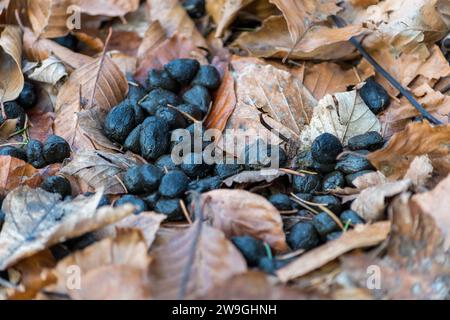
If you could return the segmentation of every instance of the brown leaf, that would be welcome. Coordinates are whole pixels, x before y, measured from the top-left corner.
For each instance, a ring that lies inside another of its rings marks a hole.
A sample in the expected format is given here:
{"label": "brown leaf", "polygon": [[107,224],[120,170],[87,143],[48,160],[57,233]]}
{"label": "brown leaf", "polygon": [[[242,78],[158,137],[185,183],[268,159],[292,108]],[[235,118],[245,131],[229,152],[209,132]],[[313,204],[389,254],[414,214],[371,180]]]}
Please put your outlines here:
{"label": "brown leaf", "polygon": [[42,89],[37,89],[38,100],[35,106],[31,109],[27,111],[27,114],[30,125],[28,129],[28,133],[30,138],[39,140],[40,141],[45,141],[49,136],[53,134],[53,124],[55,117],[53,110],[53,104],[50,95]]}
{"label": "brown leaf", "polygon": [[47,192],[41,189],[32,189],[26,186],[22,186],[8,193],[3,203],[2,209],[7,216],[0,236],[0,270],[3,270],[24,258],[29,256],[52,245],[84,234],[121,219],[133,212],[133,206],[127,205],[118,208],[104,207],[97,210],[97,206],[104,192],[99,192],[91,197],[79,196],[73,200],[60,201],[60,195]]}
{"label": "brown leaf", "polygon": [[108,56],[98,58],[74,71],[66,83],[62,86],[58,95],[55,109],[56,113],[55,126],[55,133],[66,139],[75,151],[84,147],[92,149],[93,148],[91,143],[79,128],[78,112],[90,109],[94,107],[106,112],[121,102],[125,97],[128,92],[128,83],[126,77]]}
{"label": "brown leaf", "polygon": [[276,5],[283,14],[286,20],[293,43],[297,43],[301,39],[308,29],[310,27],[315,23],[326,20],[329,16],[337,13],[341,8],[337,6],[335,0],[322,0],[318,1],[312,0],[270,0],[270,2]]}
{"label": "brown leaf", "polygon": [[212,18],[217,25],[215,35],[217,37],[221,37],[226,29],[228,28],[237,16],[240,10],[255,0],[239,0],[235,1],[231,0],[206,0],[206,9],[208,13]]}
{"label": "brown leaf", "polygon": [[391,226],[390,222],[381,222],[370,225],[358,225],[355,229],[346,232],[339,238],[323,245],[304,254],[286,266],[280,269],[276,272],[277,276],[284,282],[300,277],[316,269],[337,258],[343,254],[355,249],[374,246],[386,239],[390,231]]}
{"label": "brown leaf", "polygon": [[139,6],[139,0],[126,0],[128,1],[120,0],[99,0],[95,1],[85,0],[69,0],[70,4],[78,6],[81,10],[81,12],[93,16],[100,16],[119,17],[124,16],[128,13],[137,10]]}
{"label": "brown leaf", "polygon": [[287,247],[281,217],[277,209],[269,202],[261,196],[244,190],[235,190],[219,189],[208,192],[202,195],[202,200],[205,216],[213,227],[217,228],[223,231],[227,237],[246,235],[251,235],[266,242],[275,250],[279,252],[287,251]]}
{"label": "brown leaf", "polygon": [[246,262],[238,250],[227,240],[222,232],[207,225],[202,225],[199,233],[199,222],[197,221],[187,230],[180,232],[166,243],[155,249],[152,253],[153,262],[150,270],[152,287],[156,299],[176,299],[179,294],[183,279],[183,276],[192,250],[194,250],[195,257],[191,266],[191,270],[189,278],[186,285],[186,298],[191,299],[205,294],[214,286],[225,282],[234,275],[242,273],[247,270]]}
{"label": "brown leaf", "polygon": [[55,38],[67,35],[69,31],[67,24],[67,21],[69,17],[68,9],[70,2],[67,0],[41,0],[39,1],[28,1],[28,5],[27,9],[29,21],[34,32],[37,35],[48,38]]}
{"label": "brown leaf", "polygon": [[6,102],[14,100],[18,97],[24,86],[24,79],[21,68],[22,60],[22,33],[19,27],[7,25],[1,28],[0,31],[0,48],[2,49],[0,52],[0,72],[2,75],[0,82],[0,96],[2,101]]}
{"label": "brown leaf", "polygon": [[427,121],[410,123],[405,130],[395,134],[384,148],[368,155],[368,158],[372,164],[386,176],[395,179],[403,176],[408,168],[412,160],[417,156],[428,154],[432,162],[439,157],[447,157],[449,153],[450,133],[450,125],[432,126]]}
{"label": "brown leaf", "polygon": [[[81,251],[76,252],[58,263],[57,267],[51,271],[57,277],[57,283],[53,286],[47,287],[46,292],[50,293],[54,292],[59,294],[68,295],[71,299],[82,300],[145,300],[151,298],[150,283],[148,276],[148,271],[151,260],[147,253],[147,247],[141,233],[137,230],[120,230],[115,238],[107,238]],[[80,288],[70,288],[66,285],[71,281],[73,266],[78,267],[81,284]]]}
{"label": "brown leaf", "polygon": [[121,182],[122,176],[127,169],[134,165],[138,164],[138,160],[128,155],[98,151],[82,151],[77,153],[76,153],[72,161],[66,166],[62,168],[61,173],[74,176],[83,181],[90,187],[96,190],[104,188],[104,192],[107,194],[123,194],[127,192]]}
{"label": "brown leaf", "polygon": [[279,16],[273,16],[265,20],[261,28],[253,32],[244,32],[233,42],[233,46],[237,46],[247,51],[251,56],[269,58],[285,58],[288,54],[291,59],[304,59],[327,60],[346,58],[354,56],[354,47],[347,41],[353,36],[357,36],[363,33],[364,29],[359,26],[350,25],[344,28],[337,29],[319,25],[311,27],[297,45],[292,40],[284,18]]}
{"label": "brown leaf", "polygon": [[206,295],[199,298],[200,299],[213,300],[304,300],[319,299],[324,298],[319,295],[303,292],[294,288],[289,287],[285,285],[277,284],[273,283],[267,274],[256,271],[251,271],[234,276],[226,282],[211,289]]}
{"label": "brown leaf", "polygon": [[42,182],[42,178],[38,170],[33,167],[22,160],[8,156],[0,156],[0,195],[6,195],[10,191],[16,188],[21,185],[27,185],[32,187],[36,187],[38,185]]}
{"label": "brown leaf", "polygon": [[169,38],[177,34],[191,40],[194,45],[200,47],[207,48],[206,41],[197,29],[194,22],[192,20],[181,5],[178,0],[167,0],[163,1],[155,0],[146,0],[149,8],[149,16],[152,21],[159,21]]}
{"label": "brown leaf", "polygon": [[50,84],[54,86],[59,83],[62,79],[66,78],[68,75],[67,71],[64,65],[60,60],[51,56],[45,60],[40,63],[30,63],[26,65],[24,69],[25,69],[29,79],[39,82],[46,83]]}
{"label": "brown leaf", "polygon": [[222,132],[225,128],[229,118],[232,114],[235,108],[237,100],[236,98],[234,78],[229,70],[227,70],[221,85],[216,94],[213,104],[209,113],[207,117],[204,122],[205,126],[209,129],[216,129]]}

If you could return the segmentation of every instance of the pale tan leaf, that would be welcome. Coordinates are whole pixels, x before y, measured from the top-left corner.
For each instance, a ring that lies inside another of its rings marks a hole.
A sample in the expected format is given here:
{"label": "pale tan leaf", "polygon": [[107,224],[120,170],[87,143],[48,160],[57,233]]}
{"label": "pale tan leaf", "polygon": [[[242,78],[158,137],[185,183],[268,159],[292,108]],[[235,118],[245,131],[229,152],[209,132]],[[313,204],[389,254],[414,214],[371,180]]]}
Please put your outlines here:
{"label": "pale tan leaf", "polygon": [[255,0],[206,0],[206,9],[208,13],[212,18],[217,25],[215,35],[217,37],[221,37],[226,30],[234,20],[237,16],[239,11],[246,6]]}
{"label": "pale tan leaf", "polygon": [[0,97],[3,102],[6,102],[14,100],[18,97],[24,86],[24,78],[21,70],[22,56],[22,33],[19,27],[8,25],[0,28],[0,73],[2,76],[0,80]]}
{"label": "pale tan leaf", "polygon": [[211,288],[225,282],[234,275],[247,271],[246,262],[238,250],[227,240],[222,232],[207,225],[199,226],[198,220],[188,229],[180,232],[176,235],[170,238],[168,242],[155,249],[152,253],[153,262],[150,271],[153,293],[157,299],[174,299],[178,298],[182,284],[183,276],[188,264],[191,252],[193,251],[195,255],[191,268],[190,276],[187,280],[185,298],[190,299],[206,294]]}
{"label": "pale tan leaf", "polygon": [[287,250],[287,246],[281,217],[277,209],[269,202],[261,196],[244,190],[236,190],[218,189],[206,193],[202,195],[202,200],[205,216],[213,227],[217,228],[223,231],[227,237],[246,235],[251,235],[268,243],[275,251],[282,252]]}
{"label": "pale tan leaf", "polygon": [[128,13],[137,10],[139,7],[139,0],[98,0],[94,1],[88,0],[69,0],[70,4],[78,6],[82,12],[92,16],[100,16],[117,17],[124,16]]}
{"label": "pale tan leaf", "polygon": [[261,182],[265,182],[269,183],[275,180],[280,177],[285,175],[283,171],[273,169],[273,171],[264,170],[254,171],[244,171],[228,178],[223,181],[223,184],[230,188],[234,184],[249,184]]}
{"label": "pale tan leaf", "polygon": [[444,157],[448,157],[449,153],[450,135],[450,125],[432,126],[427,121],[410,123],[403,131],[395,134],[384,148],[368,155],[368,158],[372,164],[386,176],[392,178],[396,178],[403,177],[414,157],[417,156],[428,154],[432,162],[436,159]]}
{"label": "pale tan leaf", "polygon": [[84,147],[92,149],[93,147],[81,130],[78,129],[79,121],[77,113],[95,107],[102,111],[107,112],[122,101],[128,92],[128,83],[126,77],[108,56],[103,56],[96,59],[73,72],[67,82],[62,86],[58,95],[55,109],[56,113],[55,126],[55,133],[66,139],[75,151]]}
{"label": "pale tan leaf", "polygon": [[[83,250],[70,255],[63,260],[50,272],[56,276],[57,283],[44,289],[49,293],[55,292],[59,294],[67,294],[71,299],[80,300],[142,300],[151,299],[150,285],[148,271],[151,260],[147,253],[147,246],[141,233],[137,230],[119,230],[115,238],[106,238]],[[71,273],[69,272],[75,264],[80,270],[80,280],[82,284],[80,289],[67,286]]]}
{"label": "pale tan leaf", "polygon": [[286,20],[291,37],[293,42],[296,43],[301,39],[308,29],[310,27],[315,23],[326,20],[329,16],[337,13],[341,8],[337,6],[335,0],[271,0],[269,1],[277,6],[283,14]]}
{"label": "pale tan leaf", "polygon": [[345,232],[340,238],[325,244],[304,254],[291,263],[276,272],[281,281],[286,282],[304,275],[320,267],[344,254],[354,249],[374,246],[385,240],[390,232],[391,226],[390,222],[386,221],[368,225],[358,225],[353,230]]}
{"label": "pale tan leaf", "polygon": [[433,167],[430,159],[427,155],[423,155],[415,158],[411,163],[409,168],[404,177],[404,179],[408,179],[412,181],[413,185],[417,187],[423,187],[427,181],[431,176],[433,171]]}
{"label": "pale tan leaf", "polygon": [[146,0],[149,8],[149,16],[152,21],[159,21],[169,38],[177,34],[191,40],[196,46],[207,48],[207,45],[205,40],[201,34],[197,29],[194,22],[188,15],[185,10],[181,5],[178,0],[167,0],[163,1],[157,0]]}
{"label": "pale tan leaf", "polygon": [[48,38],[54,38],[64,36],[68,34],[69,30],[67,22],[69,18],[69,10],[70,0],[42,0],[38,1],[28,0],[28,5],[27,10],[30,23],[33,30],[36,35]]}
{"label": "pale tan leaf", "polygon": [[128,205],[117,208],[106,207],[96,208],[103,194],[102,190],[91,197],[79,196],[73,200],[60,201],[61,195],[47,192],[41,189],[32,189],[26,186],[21,186],[8,194],[3,203],[2,209],[6,215],[5,223],[0,236],[0,271],[5,269],[18,261],[52,245],[97,229],[121,219],[132,213],[134,209],[132,205]]}
{"label": "pale tan leaf", "polygon": [[39,63],[34,64],[28,68],[26,66],[26,71],[29,78],[36,81],[50,84],[55,85],[61,81],[64,78],[68,76],[66,69],[63,63],[59,60],[53,57],[49,57],[49,58]]}
{"label": "pale tan leaf", "polygon": [[304,148],[310,146],[316,137],[325,132],[331,133],[337,137],[346,145],[349,139],[355,136],[371,131],[381,132],[381,125],[376,116],[372,113],[368,107],[357,93],[357,91],[349,91],[325,96],[314,109],[312,119],[309,125],[302,133],[302,140]]}
{"label": "pale tan leaf", "polygon": [[72,161],[66,166],[62,168],[61,172],[68,175],[74,176],[83,181],[89,186],[94,189],[97,190],[104,188],[104,192],[107,194],[122,194],[126,192],[121,181],[123,173],[129,168],[139,163],[135,158],[123,154],[97,151],[82,151],[77,153],[76,153]]}

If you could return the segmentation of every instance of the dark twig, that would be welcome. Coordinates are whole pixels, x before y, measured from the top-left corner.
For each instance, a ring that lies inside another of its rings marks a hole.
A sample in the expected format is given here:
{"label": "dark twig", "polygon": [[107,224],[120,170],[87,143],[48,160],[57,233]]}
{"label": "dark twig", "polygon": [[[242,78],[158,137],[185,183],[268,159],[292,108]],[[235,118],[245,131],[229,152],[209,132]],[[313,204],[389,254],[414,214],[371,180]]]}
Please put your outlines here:
{"label": "dark twig", "polygon": [[[414,97],[409,90],[406,89],[395,79],[380,65],[377,62],[364,48],[361,44],[355,37],[350,37],[349,41],[360,53],[375,69],[376,71],[389,81],[391,85],[399,91],[402,95],[406,97],[411,104],[420,112],[423,117],[429,121],[434,124],[442,124],[442,122],[437,119],[428,112]],[[334,23],[340,28],[347,26],[345,20],[340,17],[336,16],[332,16]]]}
{"label": "dark twig", "polygon": [[193,266],[197,249],[198,244],[202,230],[203,220],[203,210],[200,199],[200,194],[196,192],[190,192],[193,197],[193,201],[195,204],[195,214],[196,224],[192,226],[197,229],[195,231],[195,236],[189,251],[189,255],[187,263],[183,271],[181,282],[180,290],[178,296],[178,300],[184,300],[186,295],[187,287],[192,270],[192,266]]}
{"label": "dark twig", "polygon": [[260,115],[260,121],[263,126],[268,130],[273,133],[275,131],[278,136],[284,141],[288,143],[290,142],[290,139],[285,136],[280,132],[275,130],[271,125],[266,122],[262,113]]}

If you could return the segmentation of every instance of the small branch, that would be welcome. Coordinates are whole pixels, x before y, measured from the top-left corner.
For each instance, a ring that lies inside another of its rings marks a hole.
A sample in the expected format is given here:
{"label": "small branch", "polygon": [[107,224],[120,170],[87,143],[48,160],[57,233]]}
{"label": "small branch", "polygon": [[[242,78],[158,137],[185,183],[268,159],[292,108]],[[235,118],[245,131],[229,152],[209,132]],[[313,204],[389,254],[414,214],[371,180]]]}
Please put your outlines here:
{"label": "small branch", "polygon": [[[383,68],[364,48],[361,44],[355,37],[350,37],[349,41],[360,53],[375,69],[376,71],[389,81],[390,84],[399,91],[402,95],[406,97],[409,102],[420,112],[423,117],[432,123],[438,125],[443,123],[437,119],[428,112],[414,97],[410,91],[406,89]],[[340,28],[347,26],[345,20],[340,17],[336,16],[332,16],[334,23]]]}
{"label": "small branch", "polygon": [[265,121],[263,114],[261,112],[260,117],[260,121],[263,126],[268,130],[271,132],[273,132],[275,131],[278,136],[284,141],[287,143],[291,142],[290,141],[290,139],[285,136],[281,133],[277,131]]}

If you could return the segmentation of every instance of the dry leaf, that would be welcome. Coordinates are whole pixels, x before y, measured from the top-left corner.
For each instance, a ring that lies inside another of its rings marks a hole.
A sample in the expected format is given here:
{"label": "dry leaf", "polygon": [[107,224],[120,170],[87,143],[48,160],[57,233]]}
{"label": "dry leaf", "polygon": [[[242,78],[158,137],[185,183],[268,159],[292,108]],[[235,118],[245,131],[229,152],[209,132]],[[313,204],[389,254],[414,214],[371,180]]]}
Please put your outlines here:
{"label": "dry leaf", "polygon": [[38,170],[29,164],[20,159],[8,156],[0,156],[0,194],[4,196],[5,195],[12,190],[22,185],[27,185],[32,187],[36,187],[42,182],[42,178]]}
{"label": "dry leaf", "polygon": [[[141,233],[137,230],[120,230],[114,239],[108,238],[100,241],[82,251],[76,252],[58,263],[57,267],[51,271],[57,277],[57,283],[53,286],[47,287],[46,292],[50,293],[54,292],[59,294],[68,295],[71,299],[82,300],[142,300],[151,298],[150,283],[148,276],[148,271],[151,260],[147,253],[147,246]],[[73,266],[78,266],[81,278],[81,289],[67,287],[72,275]]]}
{"label": "dry leaf", "polygon": [[358,225],[355,229],[346,232],[339,238],[323,245],[304,254],[286,266],[275,272],[281,281],[285,282],[302,276],[320,267],[344,254],[354,249],[374,246],[380,243],[386,239],[390,231],[391,223],[387,221],[385,222],[381,222],[370,225]]}
{"label": "dry leaf", "polygon": [[195,222],[189,229],[181,232],[171,238],[168,242],[157,248],[152,253],[153,262],[150,270],[152,287],[155,298],[160,299],[175,299],[179,296],[184,274],[192,251],[195,255],[191,267],[191,272],[186,284],[186,298],[191,299],[206,294],[211,288],[224,282],[234,275],[242,273],[247,270],[246,262],[238,250],[227,240],[222,232],[207,225],[198,226],[199,222]]}
{"label": "dry leaf", "polygon": [[234,77],[231,72],[227,70],[223,79],[221,85],[216,94],[213,104],[209,113],[207,117],[204,122],[205,126],[209,129],[216,129],[222,132],[225,128],[229,118],[232,114],[235,108],[237,100],[236,98]]}
{"label": "dry leaf", "polygon": [[36,139],[40,141],[45,141],[49,136],[53,134],[53,124],[55,117],[53,110],[53,106],[52,99],[51,95],[44,90],[39,90],[38,88],[37,92],[38,98],[36,105],[31,109],[27,111],[28,120],[30,124],[28,130],[29,137],[32,139]]}
{"label": "dry leaf", "polygon": [[270,0],[270,2],[276,5],[283,14],[286,20],[293,43],[297,43],[305,34],[309,27],[318,22],[327,20],[328,16],[335,14],[342,9],[336,5],[336,0],[318,0],[320,1],[312,0]]}
{"label": "dry leaf", "polygon": [[55,126],[55,133],[66,139],[75,151],[84,147],[92,149],[92,145],[88,139],[79,128],[78,112],[96,107],[101,110],[108,111],[123,100],[128,92],[128,83],[126,77],[108,56],[104,56],[96,59],[73,72],[67,82],[62,86],[58,95],[55,109],[56,113]]}
{"label": "dry leaf", "polygon": [[151,21],[159,21],[169,38],[177,34],[191,40],[194,45],[200,47],[207,48],[206,41],[197,29],[194,22],[192,20],[181,5],[178,0],[167,0],[163,1],[157,0],[146,0],[149,8],[149,16]]}
{"label": "dry leaf", "polygon": [[237,16],[240,10],[255,0],[206,0],[206,9],[208,13],[212,18],[216,24],[216,28],[215,37],[221,37],[226,29],[228,28]]}
{"label": "dry leaf", "polygon": [[202,200],[205,216],[213,227],[217,228],[223,231],[227,237],[246,235],[250,235],[266,242],[275,250],[279,252],[287,251],[287,247],[281,217],[277,209],[269,202],[261,196],[244,190],[235,190],[219,189],[208,192],[202,195]]}
{"label": "dry leaf", "polygon": [[234,184],[250,184],[254,183],[265,182],[269,183],[275,180],[280,177],[286,175],[283,171],[272,169],[274,170],[268,170],[244,171],[228,178],[223,181],[223,184],[230,188]]}
{"label": "dry leaf", "polygon": [[104,207],[97,210],[97,206],[103,194],[102,190],[91,197],[79,196],[73,200],[60,201],[60,195],[47,192],[41,189],[32,189],[26,186],[22,186],[10,192],[4,200],[2,208],[6,215],[5,223],[0,236],[0,270],[3,270],[15,263],[49,246],[84,234],[121,219],[133,212],[133,206],[127,205],[118,208]]}
{"label": "dry leaf", "polygon": [[381,132],[381,126],[379,121],[357,93],[357,91],[349,91],[325,96],[314,109],[312,119],[308,127],[302,133],[302,141],[305,147],[310,146],[315,138],[324,132],[328,132],[336,136],[346,145],[349,139],[355,136],[371,131]]}
{"label": "dry leaf", "polygon": [[405,130],[395,134],[384,148],[368,155],[368,158],[372,164],[386,176],[395,179],[403,176],[408,168],[412,160],[417,156],[428,154],[432,162],[439,157],[448,157],[449,153],[450,135],[450,125],[434,126],[430,125],[427,121],[410,123]]}
{"label": "dry leaf", "polygon": [[366,221],[375,221],[382,220],[384,216],[384,212],[387,205],[386,200],[387,198],[392,197],[408,190],[412,186],[412,181],[408,179],[392,182],[388,182],[384,184],[364,189],[351,205],[351,209],[355,211]]}
{"label": "dry leaf", "polygon": [[292,41],[284,18],[279,16],[274,16],[266,19],[261,27],[257,31],[251,32],[244,32],[233,42],[233,46],[236,46],[249,52],[249,54],[256,57],[272,58],[284,58],[287,56],[292,59],[302,59],[329,60],[345,58],[351,58],[354,54],[355,48],[347,41],[352,37],[360,35],[365,31],[361,26],[350,25],[344,28],[337,29],[319,25],[311,27],[297,45]]}
{"label": "dry leaf", "polygon": [[29,63],[25,68],[24,72],[27,72],[28,78],[36,81],[51,84],[55,86],[58,83],[64,78],[68,76],[66,69],[63,63],[54,57],[50,57],[40,63]]}
{"label": "dry leaf", "polygon": [[2,75],[0,82],[0,97],[3,102],[6,102],[14,100],[18,97],[24,86],[24,78],[21,70],[22,56],[22,33],[19,27],[7,25],[1,28],[0,39],[0,63],[0,72]]}
{"label": "dry leaf", "polygon": [[427,181],[431,176],[433,171],[433,167],[431,161],[427,155],[423,155],[415,158],[411,163],[409,168],[404,177],[404,179],[408,179],[412,181],[412,184],[416,187],[420,187],[424,186]]}
{"label": "dry leaf", "polygon": [[127,169],[138,164],[137,160],[127,154],[126,155],[115,153],[96,151],[83,151],[75,154],[73,160],[66,166],[62,168],[61,173],[73,176],[85,182],[87,185],[95,190],[104,189],[105,194],[123,194],[127,192],[124,188],[121,182],[122,176]]}
{"label": "dry leaf", "polygon": [[275,284],[273,280],[266,274],[258,271],[251,271],[234,276],[224,283],[211,289],[207,294],[198,299],[215,300],[304,300],[319,299],[324,298],[319,295],[304,292],[288,286],[279,284]]}

